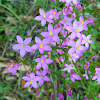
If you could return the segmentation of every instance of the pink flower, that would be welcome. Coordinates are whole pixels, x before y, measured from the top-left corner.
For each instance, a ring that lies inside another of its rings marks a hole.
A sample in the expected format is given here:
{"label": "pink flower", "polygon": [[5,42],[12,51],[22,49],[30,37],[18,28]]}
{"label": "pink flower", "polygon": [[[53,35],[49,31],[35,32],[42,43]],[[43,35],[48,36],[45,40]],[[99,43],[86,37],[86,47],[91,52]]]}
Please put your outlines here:
{"label": "pink flower", "polygon": [[63,94],[60,93],[55,96],[58,96],[59,100],[64,100],[64,98]]}
{"label": "pink flower", "polygon": [[60,61],[64,62],[65,58],[66,57],[60,56],[59,59]]}
{"label": "pink flower", "polygon": [[63,28],[64,29],[66,29],[67,26],[71,26],[72,25],[71,22],[73,19],[71,18],[67,18],[69,17],[64,16],[64,19],[63,19],[59,22],[64,25]]}
{"label": "pink flower", "polygon": [[53,29],[53,26],[50,24],[48,24],[48,31],[50,32],[43,32],[40,34],[44,37],[47,37],[49,39],[47,40],[53,41],[59,43],[60,42],[60,38],[57,36],[61,29],[62,28],[59,28]]}
{"label": "pink flower", "polygon": [[67,90],[69,91],[66,91],[67,96],[70,96],[71,97],[72,95],[71,91]]}
{"label": "pink flower", "polygon": [[19,44],[16,44],[11,48],[15,50],[20,50],[20,53],[21,57],[25,57],[24,56],[27,50],[28,53],[29,52],[31,51],[31,47],[28,45],[31,41],[32,38],[31,37],[25,38],[24,42],[23,40],[18,34],[16,37]]}
{"label": "pink flower", "polygon": [[46,76],[45,77],[46,73],[45,71],[39,72],[41,71],[36,71],[36,74],[39,76],[36,76],[36,80],[39,81],[39,87],[41,87],[43,85],[44,81],[50,82],[50,78]]}
{"label": "pink flower", "polygon": [[15,63],[11,60],[10,59],[11,64],[7,65],[8,66],[5,68],[9,68],[7,70],[8,72],[12,71],[12,75],[15,75],[17,70],[19,67],[20,66],[23,64],[21,62],[17,64],[18,63]]}
{"label": "pink flower", "polygon": [[70,54],[76,52],[77,55],[82,56],[82,52],[87,50],[87,48],[86,47],[81,45],[82,41],[80,39],[75,42],[77,43],[73,42],[72,42],[71,46],[73,47],[69,49],[68,52]]}
{"label": "pink flower", "polygon": [[56,55],[57,53],[61,54],[64,54],[64,51],[60,49],[57,49]]}
{"label": "pink flower", "polygon": [[27,31],[27,35],[30,36],[30,33],[28,29]]}
{"label": "pink flower", "polygon": [[75,78],[77,80],[81,80],[81,77],[74,72],[73,71],[70,75],[70,78],[72,82],[75,82]]}
{"label": "pink flower", "polygon": [[77,8],[80,13],[82,9],[81,5],[77,5]]}
{"label": "pink flower", "polygon": [[84,43],[86,47],[89,48],[89,44],[95,43],[94,42],[90,40],[91,36],[91,34],[86,37],[83,33],[82,35],[83,38],[82,43],[83,45]]}
{"label": "pink flower", "polygon": [[86,79],[87,81],[89,78],[87,74],[88,74],[85,70],[85,74],[82,75],[87,78]]}
{"label": "pink flower", "polygon": [[53,3],[56,3],[56,0],[52,0]]}
{"label": "pink flower", "polygon": [[[100,84],[100,68],[98,68],[95,73],[95,76],[93,76],[92,80],[96,80],[97,78],[99,86]],[[99,70],[98,71],[98,69],[99,69]]]}
{"label": "pink flower", "polygon": [[37,44],[32,45],[32,47],[31,48],[35,50],[39,49],[39,52],[42,54],[44,54],[44,50],[47,51],[52,51],[52,48],[49,46],[48,45],[50,42],[50,40],[46,38],[41,41],[41,39],[37,37],[35,37],[35,41]]}
{"label": "pink flower", "polygon": [[89,62],[87,60],[86,63],[83,67],[84,69],[88,69],[89,65]]}
{"label": "pink flower", "polygon": [[27,76],[22,77],[23,80],[27,81],[24,86],[25,88],[29,86],[31,86],[35,88],[36,90],[38,87],[38,85],[36,81],[36,77],[34,73],[31,73],[28,78]]}
{"label": "pink flower", "polygon": [[54,19],[59,20],[59,15],[63,12],[61,11],[57,12],[56,8],[52,10],[51,8],[49,18],[51,19],[56,18]]}
{"label": "pink flower", "polygon": [[43,9],[40,8],[39,11],[40,15],[35,17],[36,20],[41,21],[41,25],[44,26],[46,23],[46,21],[50,23],[53,23],[53,20],[49,18],[50,11],[49,13],[49,11],[45,13]]}
{"label": "pink flower", "polygon": [[48,58],[47,60],[45,56],[41,56],[41,58],[36,58],[35,61],[39,63],[36,65],[36,70],[41,68],[41,66],[44,70],[48,70],[48,65],[46,64],[50,64],[54,61]]}
{"label": "pink flower", "polygon": [[70,9],[70,7],[65,8],[67,7],[63,7],[63,14],[64,16],[68,14],[72,14],[72,12],[70,12],[74,9]]}
{"label": "pink flower", "polygon": [[69,64],[64,64],[66,67],[63,69],[68,71],[69,74],[71,70],[74,70],[74,68],[73,66],[72,68],[73,64],[67,65]]}
{"label": "pink flower", "polygon": [[64,72],[63,72],[60,74],[64,77],[66,77],[66,73]]}
{"label": "pink flower", "polygon": [[82,37],[80,31],[81,33],[84,29],[84,26],[80,25],[80,23],[75,19],[74,23],[73,21],[73,26],[69,26],[65,28],[70,32],[72,32],[70,36],[69,35],[70,39],[75,39],[75,37],[77,37],[81,39]]}

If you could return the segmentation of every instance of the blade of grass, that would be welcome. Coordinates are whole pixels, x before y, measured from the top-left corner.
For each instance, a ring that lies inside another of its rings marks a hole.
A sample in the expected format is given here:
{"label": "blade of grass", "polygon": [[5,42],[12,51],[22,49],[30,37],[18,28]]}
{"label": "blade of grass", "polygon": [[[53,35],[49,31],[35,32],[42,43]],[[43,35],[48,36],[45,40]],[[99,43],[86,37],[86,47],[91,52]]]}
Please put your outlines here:
{"label": "blade of grass", "polygon": [[9,11],[20,21],[21,21],[21,20],[15,12],[14,12],[8,7],[2,4],[0,4],[0,6],[4,7],[5,8]]}

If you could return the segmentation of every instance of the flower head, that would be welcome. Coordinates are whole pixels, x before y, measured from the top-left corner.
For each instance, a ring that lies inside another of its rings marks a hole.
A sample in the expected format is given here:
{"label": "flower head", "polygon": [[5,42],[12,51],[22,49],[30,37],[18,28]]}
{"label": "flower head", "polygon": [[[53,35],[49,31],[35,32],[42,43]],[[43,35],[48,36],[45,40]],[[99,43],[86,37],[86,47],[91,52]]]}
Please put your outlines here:
{"label": "flower head", "polygon": [[19,64],[12,62],[14,61],[10,60],[11,64],[7,65],[6,69],[7,67],[8,69],[7,70],[8,72],[12,71],[12,75],[15,75],[17,70],[18,69],[21,64],[22,66],[22,63],[17,63]]}
{"label": "flower head", "polygon": [[23,40],[18,34],[16,37],[19,44],[16,44],[11,48],[15,50],[20,50],[20,53],[21,57],[25,57],[24,56],[27,50],[28,53],[29,52],[31,51],[31,47],[28,45],[31,41],[32,38],[31,37],[25,38],[24,42]]}
{"label": "flower head", "polygon": [[75,82],[75,78],[77,80],[81,80],[81,77],[74,72],[73,71],[70,75],[70,78],[72,82]]}
{"label": "flower head", "polygon": [[22,77],[23,80],[27,81],[24,86],[25,88],[29,86],[31,86],[35,88],[36,90],[38,87],[38,85],[36,81],[36,77],[34,73],[32,73],[28,76],[30,77],[26,76]]}
{"label": "flower head", "polygon": [[41,41],[41,39],[37,37],[35,37],[35,41],[37,44],[32,45],[31,49],[32,48],[34,50],[40,49],[39,50],[39,52],[42,54],[44,54],[44,50],[47,51],[51,51],[53,49],[49,46],[48,45],[50,42],[50,40],[46,38]]}

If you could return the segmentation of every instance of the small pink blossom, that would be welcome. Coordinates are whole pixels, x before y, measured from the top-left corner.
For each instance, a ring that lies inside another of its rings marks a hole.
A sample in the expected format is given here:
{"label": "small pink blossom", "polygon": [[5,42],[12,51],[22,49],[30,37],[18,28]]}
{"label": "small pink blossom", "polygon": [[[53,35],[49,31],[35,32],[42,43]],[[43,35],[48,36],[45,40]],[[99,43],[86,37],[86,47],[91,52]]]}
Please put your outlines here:
{"label": "small pink blossom", "polygon": [[17,70],[19,67],[20,66],[23,64],[21,62],[17,64],[18,63],[14,63],[11,59],[10,61],[12,63],[6,66],[8,67],[5,68],[9,68],[7,70],[9,73],[11,71],[13,76],[14,75],[15,75]]}
{"label": "small pink blossom", "polygon": [[45,56],[41,56],[41,58],[36,58],[35,61],[39,63],[36,65],[36,70],[41,68],[41,66],[44,70],[48,70],[48,65],[46,64],[51,64],[53,61],[54,60],[47,58],[47,60]]}
{"label": "small pink blossom", "polygon": [[28,76],[30,77],[26,76],[22,77],[23,80],[27,81],[24,86],[25,88],[29,86],[34,87],[36,90],[38,87],[38,85],[36,81],[36,77],[34,73],[32,73]]}
{"label": "small pink blossom", "polygon": [[32,48],[34,50],[40,49],[39,50],[39,52],[42,54],[44,54],[44,50],[47,51],[51,51],[53,49],[49,46],[48,45],[50,42],[50,40],[46,38],[41,41],[42,40],[38,37],[35,37],[35,41],[37,44],[32,45],[31,49]]}
{"label": "small pink blossom", "polygon": [[23,40],[18,34],[16,37],[19,44],[17,44],[13,45],[12,49],[16,50],[20,50],[20,53],[21,57],[25,57],[24,56],[26,52],[27,50],[27,52],[31,52],[31,48],[28,44],[30,43],[32,38],[31,37],[25,38],[24,42]]}
{"label": "small pink blossom", "polygon": [[71,70],[74,70],[74,68],[73,66],[72,68],[73,64],[67,65],[69,64],[64,64],[66,67],[63,69],[68,71],[69,74]]}
{"label": "small pink blossom", "polygon": [[75,78],[77,80],[81,80],[81,77],[74,72],[73,71],[70,75],[70,78],[72,82],[75,82]]}
{"label": "small pink blossom", "polygon": [[87,60],[85,65],[83,65],[84,70],[85,69],[88,69],[89,65],[89,62]]}

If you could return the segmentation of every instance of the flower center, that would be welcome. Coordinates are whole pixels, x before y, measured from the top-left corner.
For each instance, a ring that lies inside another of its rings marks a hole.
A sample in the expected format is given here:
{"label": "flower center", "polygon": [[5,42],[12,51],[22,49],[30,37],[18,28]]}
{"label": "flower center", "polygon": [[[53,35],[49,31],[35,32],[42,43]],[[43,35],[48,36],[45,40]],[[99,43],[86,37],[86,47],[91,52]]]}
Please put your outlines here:
{"label": "flower center", "polygon": [[44,13],[43,16],[44,20],[46,17]]}
{"label": "flower center", "polygon": [[33,83],[32,80],[33,79],[31,79],[30,83]]}
{"label": "flower center", "polygon": [[44,64],[44,60],[40,60],[42,61],[40,62]]}
{"label": "flower center", "polygon": [[97,75],[100,76],[100,74]]}
{"label": "flower center", "polygon": [[51,32],[50,31],[49,36],[53,36],[53,33]]}
{"label": "flower center", "polygon": [[54,12],[54,16],[56,13],[57,12]]}
{"label": "flower center", "polygon": [[12,68],[13,66],[11,63],[10,67]]}
{"label": "flower center", "polygon": [[68,20],[66,20],[66,23],[68,23]]}
{"label": "flower center", "polygon": [[86,65],[86,69],[88,66],[89,65]]}
{"label": "flower center", "polygon": [[41,79],[43,77],[41,74]]}
{"label": "flower center", "polygon": [[26,45],[22,44],[21,47],[24,47]]}
{"label": "flower center", "polygon": [[65,12],[67,12],[67,8],[65,8]]}
{"label": "flower center", "polygon": [[80,49],[80,46],[78,46],[77,49]]}
{"label": "flower center", "polygon": [[40,44],[39,47],[42,48],[43,48],[43,44]]}
{"label": "flower center", "polygon": [[81,25],[85,24],[83,23],[82,21]]}
{"label": "flower center", "polygon": [[76,29],[77,33],[79,30],[80,29]]}
{"label": "flower center", "polygon": [[75,76],[73,75],[72,75],[73,77]]}

